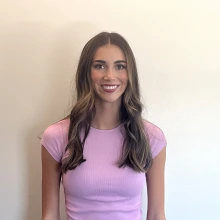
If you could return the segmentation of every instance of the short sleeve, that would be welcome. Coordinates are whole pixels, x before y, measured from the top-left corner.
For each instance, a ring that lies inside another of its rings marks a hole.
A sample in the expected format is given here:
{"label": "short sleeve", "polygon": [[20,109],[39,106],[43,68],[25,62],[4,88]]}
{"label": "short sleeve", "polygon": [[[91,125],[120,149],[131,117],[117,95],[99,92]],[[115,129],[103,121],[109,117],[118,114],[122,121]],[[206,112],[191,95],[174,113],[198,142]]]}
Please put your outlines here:
{"label": "short sleeve", "polygon": [[152,154],[152,157],[155,158],[160,152],[165,146],[166,148],[167,142],[165,136],[162,130],[157,126],[150,122],[146,121],[145,124],[145,128],[149,138],[150,146]]}
{"label": "short sleeve", "polygon": [[50,126],[44,131],[41,141],[41,145],[43,145],[50,154],[57,162],[61,162],[61,161],[63,154],[64,149],[63,142],[63,133],[61,123],[57,123]]}

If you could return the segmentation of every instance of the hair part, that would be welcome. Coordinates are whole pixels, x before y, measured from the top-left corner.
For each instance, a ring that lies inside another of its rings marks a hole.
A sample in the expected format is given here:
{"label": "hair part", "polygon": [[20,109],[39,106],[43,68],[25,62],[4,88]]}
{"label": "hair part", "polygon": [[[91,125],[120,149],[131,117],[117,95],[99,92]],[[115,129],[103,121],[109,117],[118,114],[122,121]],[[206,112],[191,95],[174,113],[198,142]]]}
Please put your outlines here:
{"label": "hair part", "polygon": [[[88,41],[82,51],[78,65],[75,78],[77,96],[77,100],[70,113],[66,118],[70,118],[70,123],[68,135],[68,143],[65,150],[68,151],[68,155],[62,162],[62,173],[65,173],[69,170],[75,169],[77,166],[86,161],[86,158],[83,157],[83,152],[84,144],[90,130],[91,123],[96,113],[95,104],[95,95],[92,87],[91,74],[91,67],[96,50],[100,47],[110,43],[119,47],[124,53],[127,62],[128,84],[124,93],[122,96],[122,103],[120,113],[120,123],[123,124],[124,130],[124,136],[123,149],[120,157],[117,163],[118,167],[128,166],[139,172],[146,172],[152,164],[152,156],[149,144],[149,139],[144,124],[144,120],[142,117],[143,106],[140,100],[140,89],[138,75],[135,58],[129,45],[123,37],[117,33],[101,32]],[[84,135],[81,140],[81,131]]]}

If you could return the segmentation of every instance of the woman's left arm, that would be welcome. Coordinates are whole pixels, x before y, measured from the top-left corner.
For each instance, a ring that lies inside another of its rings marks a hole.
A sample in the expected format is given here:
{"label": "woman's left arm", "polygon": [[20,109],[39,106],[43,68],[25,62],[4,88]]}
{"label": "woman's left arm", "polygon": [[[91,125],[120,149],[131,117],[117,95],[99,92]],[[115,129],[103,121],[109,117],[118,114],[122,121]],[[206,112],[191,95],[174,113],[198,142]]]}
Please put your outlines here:
{"label": "woman's left arm", "polygon": [[147,220],[166,220],[164,208],[164,175],[166,156],[166,147],[164,147],[161,151],[153,160],[153,164],[151,168],[149,170],[146,175],[147,186],[148,196],[148,203]]}

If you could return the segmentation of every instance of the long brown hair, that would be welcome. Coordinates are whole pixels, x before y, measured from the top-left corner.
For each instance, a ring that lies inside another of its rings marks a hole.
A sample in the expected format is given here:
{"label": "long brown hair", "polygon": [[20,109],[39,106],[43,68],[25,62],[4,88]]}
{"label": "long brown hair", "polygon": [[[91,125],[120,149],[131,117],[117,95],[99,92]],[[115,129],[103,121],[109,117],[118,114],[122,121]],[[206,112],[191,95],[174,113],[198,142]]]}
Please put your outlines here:
{"label": "long brown hair", "polygon": [[[128,43],[121,35],[114,33],[102,32],[87,42],[82,51],[78,65],[75,81],[76,85],[77,99],[75,104],[69,116],[70,122],[68,137],[68,143],[66,147],[66,152],[68,149],[68,155],[62,162],[62,173],[65,173],[69,170],[75,169],[77,166],[86,161],[86,160],[83,156],[83,150],[84,144],[89,132],[91,124],[96,112],[95,107],[95,95],[92,87],[91,76],[90,77],[92,63],[95,52],[100,47],[107,44],[112,44],[118,46],[124,52],[127,63],[128,81],[127,87],[122,97],[122,103],[120,113],[120,121],[123,125],[125,130],[124,135],[123,149],[120,157],[117,163],[118,167],[128,166],[139,172],[147,172],[152,163],[152,157],[149,143],[149,139],[144,127],[144,122],[142,115],[143,106],[140,100],[140,91],[139,82],[135,58],[131,49]],[[83,129],[84,133],[84,136],[81,141],[80,134]]]}

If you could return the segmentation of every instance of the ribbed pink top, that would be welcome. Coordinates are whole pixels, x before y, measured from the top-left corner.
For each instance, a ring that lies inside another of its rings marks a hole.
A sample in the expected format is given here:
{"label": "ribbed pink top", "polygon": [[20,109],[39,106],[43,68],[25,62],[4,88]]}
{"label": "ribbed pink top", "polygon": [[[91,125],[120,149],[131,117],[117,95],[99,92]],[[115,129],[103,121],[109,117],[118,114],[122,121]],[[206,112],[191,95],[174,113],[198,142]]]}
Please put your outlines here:
{"label": "ribbed pink top", "polygon": [[[85,143],[84,150],[84,157],[86,161],[73,170],[69,171],[62,176],[62,181],[65,195],[66,211],[69,220],[141,220],[141,197],[143,188],[146,183],[145,173],[139,173],[128,167],[122,168],[118,168],[115,164],[118,160],[121,152],[123,140],[123,136],[121,132],[122,125],[110,130],[99,130],[92,127]],[[69,119],[66,119],[50,126],[44,132],[41,143],[56,161],[60,163],[65,154],[65,148],[68,142]],[[148,131],[153,159],[166,145],[166,141],[163,132],[155,125],[149,122],[145,122],[146,133]]]}

